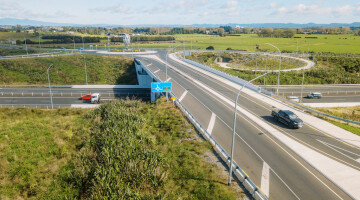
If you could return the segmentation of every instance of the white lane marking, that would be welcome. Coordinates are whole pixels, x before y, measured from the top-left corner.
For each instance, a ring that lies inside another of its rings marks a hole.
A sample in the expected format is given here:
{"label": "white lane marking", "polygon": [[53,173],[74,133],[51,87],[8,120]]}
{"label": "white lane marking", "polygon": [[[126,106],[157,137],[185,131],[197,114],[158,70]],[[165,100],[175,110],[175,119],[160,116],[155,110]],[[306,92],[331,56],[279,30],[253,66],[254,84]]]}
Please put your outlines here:
{"label": "white lane marking", "polygon": [[[265,135],[280,148],[293,159],[307,171],[311,174],[320,182],[332,191],[327,185],[323,182],[314,174],[308,169],[303,165],[294,157],[277,143],[269,136],[266,133]],[[280,180],[288,189],[298,200],[300,200],[300,199],[285,181],[280,177],[276,171],[271,168],[270,169]],[[257,155],[264,163],[264,160],[247,142],[237,133],[236,132],[237,137],[238,137]],[[238,115],[245,120],[259,131],[264,131],[260,129],[254,124],[243,116],[238,113],[236,114]],[[202,102],[195,96],[190,93],[191,97],[192,96],[210,111],[212,112],[212,110]],[[216,98],[213,98],[217,101],[221,104],[222,104],[226,107],[232,111],[234,110],[228,105]],[[184,77],[188,76],[182,72],[177,70],[173,66],[169,65],[175,72],[179,72],[180,75],[181,73]],[[193,85],[201,90],[210,95],[213,95],[196,84]],[[232,126],[231,128],[223,119],[219,118],[219,120],[223,122],[230,130],[232,130]],[[160,62],[165,63],[165,62],[161,60],[157,57],[153,57],[151,58]],[[183,86],[174,80],[178,85],[185,89]],[[334,194],[338,196],[336,193]]]}
{"label": "white lane marking", "polygon": [[358,159],[355,160],[360,163],[360,158]]}
{"label": "white lane marking", "polygon": [[260,187],[263,192],[264,192],[267,197],[269,197],[269,188],[270,176],[269,178],[270,174],[270,169],[269,165],[265,162],[263,162],[262,176],[261,179],[261,187]]}
{"label": "white lane marking", "polygon": [[180,103],[182,101],[185,96],[188,92],[186,89],[179,99]]}
{"label": "white lane marking", "polygon": [[160,69],[159,69],[155,71],[154,70],[154,74],[160,71]]}
{"label": "white lane marking", "polygon": [[167,82],[171,80],[171,77],[170,77],[165,81]]}
{"label": "white lane marking", "polygon": [[207,130],[210,135],[211,135],[214,127],[216,118],[216,115],[213,111],[211,117]]}
{"label": "white lane marking", "polygon": [[358,162],[358,161],[351,157],[343,153],[336,149],[335,148],[334,146],[325,142],[318,140],[316,140],[330,148],[331,149],[332,149],[337,152],[341,154],[350,159]]}
{"label": "white lane marking", "polygon": [[336,148],[340,149],[344,151],[352,154],[360,157],[360,155],[345,149],[339,147],[332,144],[331,144],[318,140],[318,141],[326,144]]}
{"label": "white lane marking", "polygon": [[147,66],[147,67],[153,64],[151,63],[145,66]]}
{"label": "white lane marking", "polygon": [[[235,104],[218,93],[214,91],[198,81],[194,80],[193,78],[181,71],[171,66],[170,67],[175,71],[177,71],[184,76],[188,78],[194,82],[198,85],[202,87],[206,90],[207,90],[215,96],[222,100],[228,104],[233,107],[234,105]],[[301,165],[310,173],[320,182],[324,185],[340,199],[342,199],[340,196],[327,185],[323,182],[314,174],[308,169],[304,166],[297,160],[288,152],[279,145],[277,145],[281,148],[295,160]],[[246,114],[246,111],[242,108],[238,108],[238,112],[239,111],[246,115],[249,116],[250,112],[249,114]],[[282,143],[286,145],[286,142],[282,141]],[[274,140],[271,139],[273,142],[277,144]],[[307,160],[303,158],[303,156],[299,156],[301,157],[306,161]],[[263,127],[265,130],[269,128],[267,127],[265,128]],[[260,120],[256,121],[254,122],[260,122],[258,121]],[[313,150],[311,149],[306,149],[309,150]],[[280,136],[278,135],[276,134],[276,136]],[[269,126],[268,124],[265,125]],[[278,137],[277,138],[281,141]],[[320,163],[315,163],[318,164]],[[290,187],[289,189],[291,190]],[[243,112],[245,111],[245,113]],[[282,139],[284,139],[283,137]],[[287,137],[286,139],[288,139]],[[314,153],[313,151],[312,153]],[[317,153],[316,151],[315,153]],[[277,130],[276,131],[277,133]],[[274,133],[273,134],[274,136]]]}

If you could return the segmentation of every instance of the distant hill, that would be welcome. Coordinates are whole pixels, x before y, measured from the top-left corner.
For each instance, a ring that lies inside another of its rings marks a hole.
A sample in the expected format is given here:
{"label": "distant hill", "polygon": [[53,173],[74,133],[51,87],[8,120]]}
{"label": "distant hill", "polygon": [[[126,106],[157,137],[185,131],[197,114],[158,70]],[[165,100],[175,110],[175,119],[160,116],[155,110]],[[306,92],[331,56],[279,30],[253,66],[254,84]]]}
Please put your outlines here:
{"label": "distant hill", "polygon": [[244,27],[261,28],[269,28],[267,27],[276,28],[293,28],[316,27],[341,27],[345,26],[352,27],[360,27],[360,22],[346,23],[339,23],[323,24],[309,23],[305,24],[287,23],[263,23],[243,24],[239,23],[239,24],[234,23],[222,24],[194,24],[190,25],[172,24],[164,25],[166,24],[146,24],[130,25],[98,24],[79,24],[65,23],[47,22],[28,19],[3,18],[0,18],[0,25],[14,25],[12,26],[18,25],[27,26],[25,25],[34,26],[78,26],[105,27],[123,26],[124,27],[185,27],[183,26],[190,27],[200,27],[213,28],[221,26],[229,26],[234,27],[237,25]]}

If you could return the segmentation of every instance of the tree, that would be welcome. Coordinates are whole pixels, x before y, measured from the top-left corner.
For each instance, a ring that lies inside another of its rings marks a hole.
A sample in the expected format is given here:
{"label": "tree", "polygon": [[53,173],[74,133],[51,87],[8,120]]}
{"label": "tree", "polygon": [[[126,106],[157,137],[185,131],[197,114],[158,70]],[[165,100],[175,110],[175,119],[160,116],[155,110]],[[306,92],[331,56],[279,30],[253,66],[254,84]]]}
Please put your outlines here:
{"label": "tree", "polygon": [[210,46],[205,49],[207,50],[214,50],[214,47],[212,46]]}
{"label": "tree", "polygon": [[218,35],[220,36],[224,36],[225,31],[224,28],[219,28],[217,31]]}
{"label": "tree", "polygon": [[350,28],[348,27],[343,27],[342,26],[341,31],[343,34],[347,34],[351,32]]}
{"label": "tree", "polygon": [[245,34],[250,34],[252,29],[253,28],[245,28],[244,31]]}

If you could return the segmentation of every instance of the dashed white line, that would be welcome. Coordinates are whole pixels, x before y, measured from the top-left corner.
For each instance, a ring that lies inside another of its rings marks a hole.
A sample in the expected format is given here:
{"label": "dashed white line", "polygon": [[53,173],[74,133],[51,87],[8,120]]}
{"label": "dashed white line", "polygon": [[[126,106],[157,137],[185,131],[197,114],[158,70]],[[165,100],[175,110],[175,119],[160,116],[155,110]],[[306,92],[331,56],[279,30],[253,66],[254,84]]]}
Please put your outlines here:
{"label": "dashed white line", "polygon": [[360,158],[358,159],[355,160],[360,163]]}
{"label": "dashed white line", "polygon": [[153,64],[151,63],[145,66],[147,66],[147,67]]}
{"label": "dashed white line", "polygon": [[265,162],[263,162],[263,166],[261,180],[261,188],[260,186],[261,190],[265,193],[265,195],[269,197],[269,188],[270,176],[269,178],[270,174],[270,169],[269,165]]}
{"label": "dashed white line", "polygon": [[155,71],[154,70],[154,74],[160,71],[160,69],[159,69]]}
{"label": "dashed white line", "polygon": [[171,77],[170,77],[165,81],[167,82],[171,80]]}
{"label": "dashed white line", "polygon": [[188,92],[186,89],[184,93],[183,93],[179,99],[180,103],[182,101],[185,96]]}
{"label": "dashed white line", "polygon": [[210,135],[211,135],[212,132],[214,127],[216,118],[216,115],[213,111],[211,117],[207,130]]}

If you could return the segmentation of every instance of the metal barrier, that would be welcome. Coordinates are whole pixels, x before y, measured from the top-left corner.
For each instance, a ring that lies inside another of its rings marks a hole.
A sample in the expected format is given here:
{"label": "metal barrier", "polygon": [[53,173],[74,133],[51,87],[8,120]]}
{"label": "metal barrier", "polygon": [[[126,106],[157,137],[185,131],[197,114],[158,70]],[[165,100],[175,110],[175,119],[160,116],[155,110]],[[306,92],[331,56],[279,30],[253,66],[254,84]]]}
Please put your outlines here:
{"label": "metal barrier", "polygon": [[[355,124],[360,125],[360,122],[350,120],[334,116],[317,111],[299,104],[295,102],[289,100],[277,95],[270,91],[264,89],[258,86],[251,84],[249,84],[245,86],[245,87],[259,93],[268,98],[271,98],[268,96],[275,96],[288,103],[290,103],[305,110],[321,115],[327,117],[346,122]],[[205,65],[196,62],[191,60],[177,57],[179,59],[187,63],[195,66],[224,78],[225,78],[233,82],[239,84],[243,86],[246,81],[236,76],[228,74],[224,72]]]}
{"label": "metal barrier", "polygon": [[[215,150],[224,162],[229,166],[230,166],[230,157],[228,154],[207,131],[207,129],[201,125],[201,124],[190,112],[177,98],[175,101],[176,106],[182,111],[187,118],[205,139],[209,141],[214,147]],[[235,167],[233,173],[244,186],[252,196],[254,199],[259,200],[266,200],[268,199],[258,187],[252,181],[242,169],[237,165],[235,161],[231,164]],[[141,63],[141,61],[136,60],[137,64],[142,65],[143,67],[148,73],[153,78],[157,81],[161,81],[158,77],[149,70],[146,66]],[[175,95],[172,91],[169,96],[175,97]]]}

